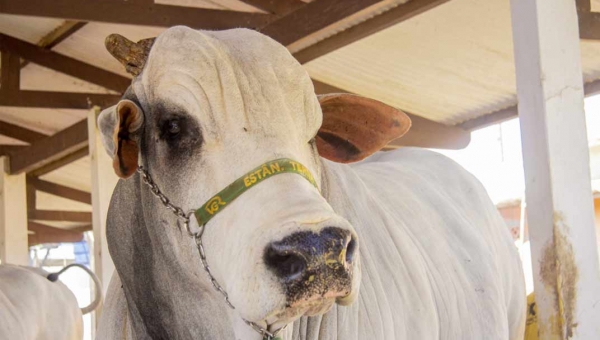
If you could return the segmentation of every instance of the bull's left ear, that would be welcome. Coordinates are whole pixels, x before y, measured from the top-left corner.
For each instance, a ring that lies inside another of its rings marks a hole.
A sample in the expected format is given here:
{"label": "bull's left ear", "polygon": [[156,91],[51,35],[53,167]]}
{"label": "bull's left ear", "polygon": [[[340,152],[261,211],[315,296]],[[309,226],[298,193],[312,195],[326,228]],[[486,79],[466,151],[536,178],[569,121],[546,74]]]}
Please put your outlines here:
{"label": "bull's left ear", "polygon": [[102,141],[106,150],[113,159],[113,167],[116,174],[122,178],[128,178],[135,172],[138,167],[139,143],[139,134],[144,121],[144,117],[141,109],[133,102],[129,100],[121,100],[118,104],[103,111],[98,118],[98,125],[102,135]]}
{"label": "bull's left ear", "polygon": [[411,120],[404,112],[378,101],[351,94],[329,94],[318,97],[323,113],[323,123],[316,137],[318,151],[321,156],[330,160],[341,163],[349,163],[359,161],[380,150],[391,141],[404,135],[409,129],[411,125]]}

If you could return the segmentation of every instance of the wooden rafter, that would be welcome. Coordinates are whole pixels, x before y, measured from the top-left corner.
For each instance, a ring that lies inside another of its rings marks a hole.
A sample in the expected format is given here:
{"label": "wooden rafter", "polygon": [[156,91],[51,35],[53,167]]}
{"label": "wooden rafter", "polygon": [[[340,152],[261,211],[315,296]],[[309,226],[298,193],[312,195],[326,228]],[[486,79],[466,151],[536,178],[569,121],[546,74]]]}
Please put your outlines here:
{"label": "wooden rafter", "polygon": [[27,91],[21,90],[8,97],[0,97],[0,106],[27,107],[50,108],[88,109],[94,106],[98,106],[103,108],[111,106],[118,102],[121,97],[120,95],[89,93],[50,92],[52,91]]}
{"label": "wooden rafter", "polygon": [[240,0],[243,2],[253,6],[264,11],[269,12],[273,14],[280,15],[284,15],[300,8],[307,4],[299,0]]}
{"label": "wooden rafter", "polygon": [[266,26],[261,28],[260,31],[286,46],[296,41],[322,29],[383,0],[318,0],[307,4],[299,9],[287,15],[274,20]]}
{"label": "wooden rafter", "polygon": [[576,6],[578,14],[579,34],[581,39],[596,40],[600,40],[600,13],[594,12],[591,11],[591,0],[576,0]]}
{"label": "wooden rafter", "polygon": [[28,215],[29,219],[33,220],[52,221],[66,221],[73,222],[92,223],[92,213],[90,212],[73,211],[51,210],[36,210],[28,211]]}
{"label": "wooden rafter", "polygon": [[306,63],[319,57],[343,47],[361,39],[376,33],[382,30],[402,22],[449,1],[450,0],[412,0],[405,3],[343,31],[321,41],[295,53],[294,56],[300,63]]}
{"label": "wooden rafter", "polygon": [[2,51],[2,56],[0,74],[0,100],[9,98],[15,94],[19,90],[20,84],[20,58],[16,54],[6,51]]}
{"label": "wooden rafter", "polygon": [[87,150],[88,143],[87,130],[87,120],[84,120],[56,134],[34,143],[22,152],[10,158],[10,170],[12,174],[16,174],[26,172],[31,172],[53,162],[83,150]]}
{"label": "wooden rafter", "polygon": [[[388,149],[403,146],[415,146],[431,148],[450,149],[461,149],[467,146],[470,141],[470,132],[458,127],[441,124],[413,114],[406,113],[411,118],[412,124],[410,130],[402,137],[393,141],[388,144]],[[313,79],[313,83],[317,94],[340,93],[348,93],[350,92],[342,89]]]}
{"label": "wooden rafter", "polygon": [[13,124],[2,121],[0,121],[0,135],[2,135],[15,139],[28,143],[32,143],[47,137],[47,135]]}
{"label": "wooden rafter", "polygon": [[85,63],[73,58],[51,51],[47,50],[42,47],[14,38],[4,34],[0,34],[0,49],[3,53],[6,52],[20,56],[22,58],[37,64],[54,70],[104,87],[119,92],[123,92],[130,84],[130,79],[95,66]]}
{"label": "wooden rafter", "polygon": [[23,151],[28,146],[20,145],[0,145],[0,156],[9,156],[13,155],[18,152]]}
{"label": "wooden rafter", "polygon": [[72,188],[55,183],[39,179],[40,178],[28,178],[27,183],[32,185],[33,188],[37,191],[45,192],[46,193],[64,198],[91,205],[91,193]]}
{"label": "wooden rafter", "polygon": [[[518,110],[517,105],[512,105],[512,106],[489,113],[479,117],[468,120],[458,125],[460,127],[468,131],[472,131],[480,129],[518,117]],[[584,93],[586,97],[594,95],[600,94],[600,80],[597,80],[584,84]]]}
{"label": "wooden rafter", "polygon": [[128,1],[97,1],[75,0],[58,0],[54,1],[40,0],[0,0],[0,13],[48,17],[86,21],[105,22],[125,24],[155,26],[168,27],[178,25],[184,25],[198,29],[205,29],[216,30],[240,27],[254,28],[264,26],[272,16],[266,14],[231,11],[158,4],[152,2]]}
{"label": "wooden rafter", "polygon": [[[43,37],[38,41],[37,45],[47,50],[50,50],[76,32],[85,26],[88,23],[83,22],[67,20],[62,24]],[[21,64],[21,68],[24,68],[30,61],[23,60]]]}
{"label": "wooden rafter", "polygon": [[28,240],[29,246],[46,243],[78,242],[82,241],[84,236],[82,231],[67,230],[49,226],[33,221],[28,221],[28,229],[34,233],[28,235]]}

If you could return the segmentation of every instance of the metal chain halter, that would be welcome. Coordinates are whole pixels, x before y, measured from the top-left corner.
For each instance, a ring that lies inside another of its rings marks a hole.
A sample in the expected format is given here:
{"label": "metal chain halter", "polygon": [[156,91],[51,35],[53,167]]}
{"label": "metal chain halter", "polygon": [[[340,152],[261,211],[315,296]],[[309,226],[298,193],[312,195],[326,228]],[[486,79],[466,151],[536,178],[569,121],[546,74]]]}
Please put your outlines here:
{"label": "metal chain halter", "polygon": [[[230,301],[227,293],[218,282],[213,275],[207,262],[202,240],[202,236],[204,231],[205,225],[199,225],[199,231],[192,232],[190,228],[190,217],[194,214],[194,210],[191,210],[186,213],[183,209],[175,205],[163,194],[146,169],[140,165],[136,171],[141,175],[143,181],[150,189],[153,195],[157,197],[166,208],[183,221],[183,226],[190,237],[194,239],[199,253],[202,265],[209,279],[216,291],[222,294],[226,304],[232,309],[236,309]],[[255,323],[242,318],[244,322],[263,337],[263,340],[277,340],[278,335],[287,325],[273,332],[271,332]]]}

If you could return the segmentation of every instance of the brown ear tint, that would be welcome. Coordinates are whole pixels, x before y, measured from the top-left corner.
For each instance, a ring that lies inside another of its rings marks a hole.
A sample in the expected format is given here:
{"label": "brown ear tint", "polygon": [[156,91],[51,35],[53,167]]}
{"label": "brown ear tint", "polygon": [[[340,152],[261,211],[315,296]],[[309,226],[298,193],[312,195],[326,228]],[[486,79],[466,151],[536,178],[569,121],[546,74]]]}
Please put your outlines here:
{"label": "brown ear tint", "polygon": [[391,141],[402,136],[409,130],[411,123],[410,118],[401,111],[378,101],[350,94],[331,94],[318,97],[323,113],[323,123],[316,138],[319,154],[323,157],[339,163],[347,163],[359,161],[380,150]]}
{"label": "brown ear tint", "polygon": [[138,156],[139,152],[138,137],[136,133],[142,125],[143,121],[143,115],[141,110],[134,102],[127,100],[122,100],[117,106],[115,111],[116,117],[116,121],[113,139],[114,144],[113,167],[117,175],[122,178],[128,178],[135,172],[138,166]]}

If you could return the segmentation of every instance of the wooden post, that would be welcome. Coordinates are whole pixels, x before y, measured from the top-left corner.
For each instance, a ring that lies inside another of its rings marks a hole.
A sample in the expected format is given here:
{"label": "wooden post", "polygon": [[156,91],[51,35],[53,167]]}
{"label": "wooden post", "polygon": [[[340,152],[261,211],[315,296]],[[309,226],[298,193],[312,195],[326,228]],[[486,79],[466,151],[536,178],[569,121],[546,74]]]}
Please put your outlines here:
{"label": "wooden post", "polygon": [[[95,107],[88,114],[88,124],[89,154],[91,166],[92,192],[92,220],[94,239],[94,270],[100,281],[103,287],[103,293],[105,297],[111,277],[114,271],[114,265],[109,254],[106,239],[106,224],[108,208],[112,193],[118,180],[112,168],[112,161],[103,147],[101,141],[100,133],[97,127],[97,118],[101,108]],[[96,317],[98,320],[101,309],[96,310]]]}
{"label": "wooden post", "polygon": [[7,157],[0,157],[0,165],[1,169],[0,180],[0,262],[6,264],[6,263],[22,265],[29,265],[28,239],[28,224],[27,209],[26,186],[26,179],[25,174],[15,175],[8,175],[9,168]]}
{"label": "wooden post", "polygon": [[574,0],[511,0],[511,6],[520,120],[526,185],[527,209],[535,292],[539,311],[538,318],[540,339],[600,339],[600,275],[595,233],[589,164],[589,154],[583,103],[584,93],[579,42],[578,21]]}

